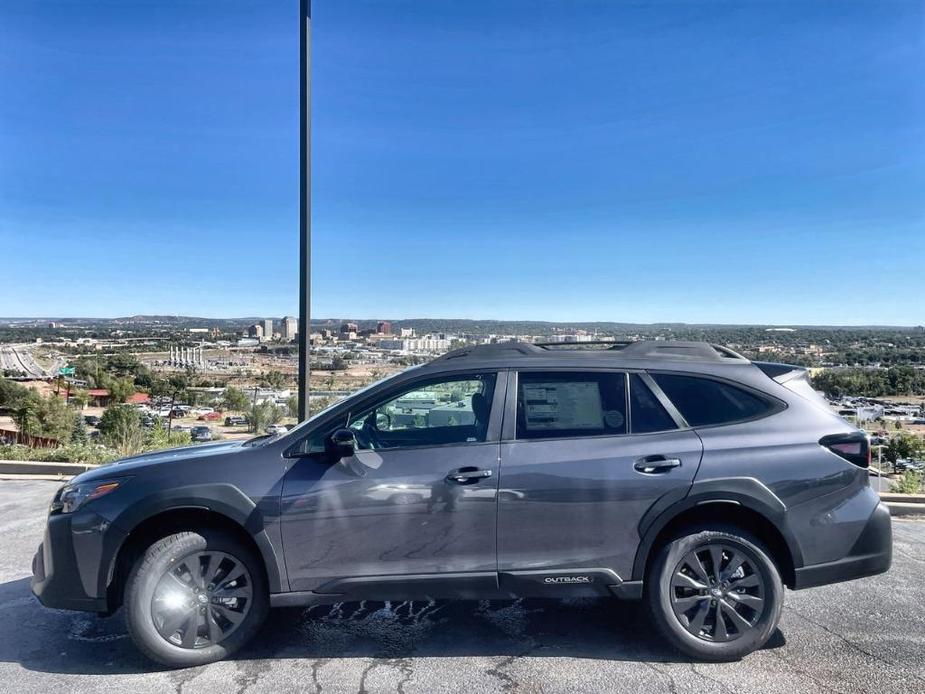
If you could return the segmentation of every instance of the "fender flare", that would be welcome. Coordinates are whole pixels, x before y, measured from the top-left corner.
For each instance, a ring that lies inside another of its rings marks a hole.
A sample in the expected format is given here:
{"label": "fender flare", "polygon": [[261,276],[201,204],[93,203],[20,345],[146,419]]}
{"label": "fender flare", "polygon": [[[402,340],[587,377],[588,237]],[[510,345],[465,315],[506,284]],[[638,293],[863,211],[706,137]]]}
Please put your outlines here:
{"label": "fender flare", "polygon": [[[125,535],[113,553],[109,563],[109,571],[99,577],[108,584],[112,579],[118,555],[131,532],[148,519],[165,512],[181,510],[205,510],[221,515],[239,526],[253,539],[266,569],[269,591],[273,593],[287,590],[288,586],[283,586],[284,566],[281,554],[274,546],[266,531],[263,514],[253,500],[237,487],[228,483],[190,485],[155,491],[129,506],[111,522]],[[100,587],[105,591],[105,585]]]}
{"label": "fender flare", "polygon": [[641,518],[638,529],[640,539],[633,565],[632,580],[643,580],[647,563],[655,542],[660,532],[679,515],[695,507],[708,504],[727,504],[741,506],[760,515],[774,526],[782,536],[795,570],[803,566],[802,550],[786,521],[786,506],[770,489],[757,479],[749,477],[733,477],[695,481],[686,493],[669,493],[657,500]]}

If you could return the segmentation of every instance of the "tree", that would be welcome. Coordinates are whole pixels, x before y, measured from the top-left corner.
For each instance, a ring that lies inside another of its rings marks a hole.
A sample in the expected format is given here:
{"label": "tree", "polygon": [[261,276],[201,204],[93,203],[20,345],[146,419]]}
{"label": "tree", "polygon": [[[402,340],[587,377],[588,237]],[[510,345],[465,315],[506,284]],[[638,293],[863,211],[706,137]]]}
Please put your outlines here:
{"label": "tree", "polygon": [[77,390],[71,392],[71,403],[79,410],[83,410],[89,402],[89,393],[85,390]]}
{"label": "tree", "polygon": [[242,412],[248,407],[249,401],[248,397],[242,390],[236,387],[230,386],[225,389],[222,399],[222,403],[223,409],[236,412]]}
{"label": "tree", "polygon": [[102,417],[98,428],[105,443],[123,456],[135,454],[142,449],[145,437],[140,414],[137,410],[129,406],[118,404],[108,407]]}
{"label": "tree", "polygon": [[144,438],[144,450],[158,450],[173,447],[188,445],[191,441],[189,432],[172,432],[168,433],[159,420],[155,425],[146,431]]}
{"label": "tree", "polygon": [[299,415],[299,399],[298,395],[291,395],[287,400],[287,404],[288,416],[297,419]]}
{"label": "tree", "polygon": [[5,378],[0,377],[0,407],[4,408],[13,409],[32,391],[16,383]]}
{"label": "tree", "polygon": [[70,442],[74,444],[85,445],[88,441],[86,429],[83,419],[78,416],[74,421],[74,425],[71,433]]}
{"label": "tree", "polygon": [[906,459],[916,457],[923,451],[923,440],[911,433],[901,431],[894,434],[884,449],[883,454],[892,465],[894,473],[896,470],[896,462],[900,459]]}
{"label": "tree", "polygon": [[259,433],[268,426],[279,422],[283,415],[283,409],[276,406],[274,402],[270,400],[265,400],[254,405],[251,414],[251,425],[255,433]]}
{"label": "tree", "polygon": [[62,442],[70,440],[78,413],[57,397],[43,398],[32,390],[20,400],[14,411],[14,418],[20,431],[28,435],[51,438]]}
{"label": "tree", "polygon": [[286,382],[286,376],[278,370],[271,370],[264,376],[263,381],[267,387],[277,390],[282,389]]}
{"label": "tree", "polygon": [[168,436],[172,428],[173,410],[177,400],[181,398],[189,386],[189,380],[186,374],[175,374],[166,379],[158,379],[153,382],[151,389],[151,395],[158,398],[170,397],[170,413],[168,416]]}
{"label": "tree", "polygon": [[135,392],[134,381],[131,377],[121,377],[106,380],[106,388],[110,391],[111,401],[114,403],[122,403]]}

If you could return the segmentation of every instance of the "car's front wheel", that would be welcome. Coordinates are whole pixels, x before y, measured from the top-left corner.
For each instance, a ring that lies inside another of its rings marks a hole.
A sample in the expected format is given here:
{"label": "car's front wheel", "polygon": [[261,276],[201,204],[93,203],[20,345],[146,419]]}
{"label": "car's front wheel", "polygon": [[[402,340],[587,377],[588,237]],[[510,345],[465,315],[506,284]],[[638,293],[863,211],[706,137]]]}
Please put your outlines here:
{"label": "car's front wheel", "polygon": [[675,648],[696,659],[712,661],[736,660],[764,645],[777,627],[783,603],[783,588],[779,572],[770,554],[759,540],[741,529],[731,526],[698,527],[675,537],[663,545],[651,566],[647,582],[647,598],[652,616],[660,631]]}
{"label": "car's front wheel", "polygon": [[194,532],[181,532],[164,537],[148,547],[131,571],[126,585],[124,604],[128,631],[141,651],[156,662],[173,667],[188,667],[217,661],[231,654],[252,638],[266,618],[269,605],[268,590],[260,561],[251,549],[231,535],[220,531],[205,530]]}

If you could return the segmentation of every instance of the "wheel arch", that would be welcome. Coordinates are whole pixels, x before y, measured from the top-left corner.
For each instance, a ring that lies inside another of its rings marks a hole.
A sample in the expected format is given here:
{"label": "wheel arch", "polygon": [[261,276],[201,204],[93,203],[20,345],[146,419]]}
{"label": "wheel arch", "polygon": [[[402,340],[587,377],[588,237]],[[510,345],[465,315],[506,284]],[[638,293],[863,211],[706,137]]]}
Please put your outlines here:
{"label": "wheel arch", "polygon": [[100,579],[105,582],[99,594],[106,595],[110,610],[116,609],[121,603],[124,582],[135,561],[150,544],[167,535],[186,530],[194,531],[202,528],[221,529],[235,536],[252,549],[261,561],[270,593],[281,592],[289,589],[283,585],[285,573],[281,555],[273,545],[264,527],[262,515],[252,500],[232,485],[210,485],[206,488],[186,488],[168,496],[158,495],[141,503],[133,505],[113,523],[127,534],[110,559],[107,573],[101,573]]}
{"label": "wheel arch", "polygon": [[686,527],[696,524],[713,522],[738,526],[754,535],[767,546],[780,571],[784,584],[791,587],[795,584],[795,569],[803,566],[802,552],[798,543],[787,526],[785,518],[786,507],[766,486],[751,478],[735,478],[695,483],[690,492],[683,500],[669,499],[663,504],[656,503],[642,519],[639,529],[640,541],[634,561],[632,578],[636,581],[643,580],[658,549],[671,537]]}

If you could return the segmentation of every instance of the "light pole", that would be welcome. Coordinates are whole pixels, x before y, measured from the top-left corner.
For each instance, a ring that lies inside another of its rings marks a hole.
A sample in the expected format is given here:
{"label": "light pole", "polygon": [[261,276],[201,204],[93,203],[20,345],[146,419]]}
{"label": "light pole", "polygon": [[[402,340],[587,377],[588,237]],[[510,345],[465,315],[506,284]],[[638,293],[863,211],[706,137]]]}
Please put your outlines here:
{"label": "light pole", "polygon": [[300,283],[298,345],[299,359],[298,388],[298,421],[307,419],[309,411],[310,337],[311,259],[311,50],[311,0],[300,0],[300,227]]}

